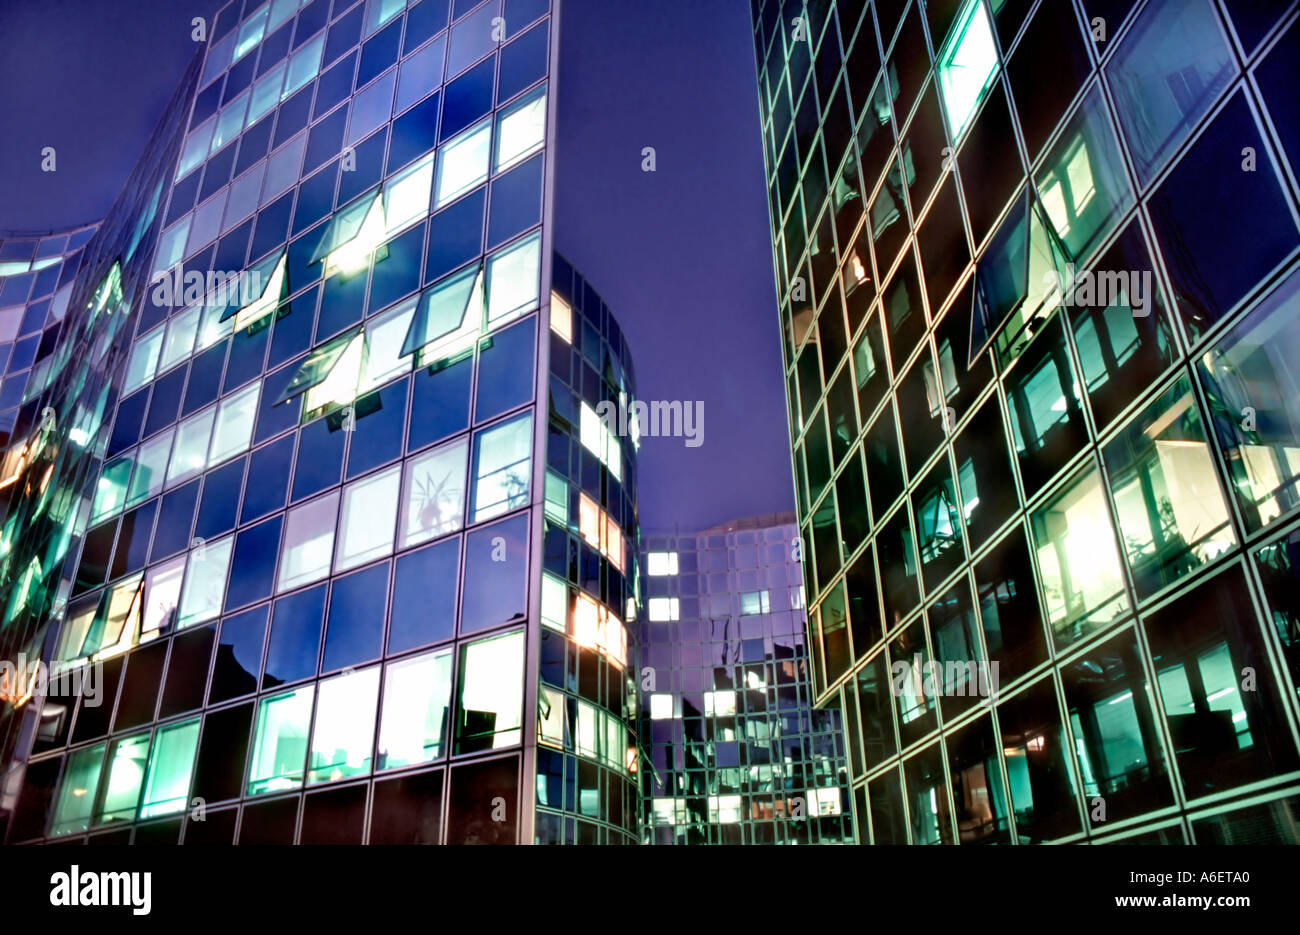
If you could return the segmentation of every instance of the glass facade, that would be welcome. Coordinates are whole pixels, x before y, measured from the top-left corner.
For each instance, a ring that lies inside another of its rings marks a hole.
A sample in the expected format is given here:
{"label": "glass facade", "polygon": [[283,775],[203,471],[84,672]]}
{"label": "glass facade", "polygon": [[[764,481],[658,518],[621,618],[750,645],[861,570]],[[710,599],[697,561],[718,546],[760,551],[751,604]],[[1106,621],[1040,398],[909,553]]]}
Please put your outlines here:
{"label": "glass facade", "polygon": [[853,839],[847,768],[839,711],[812,709],[798,532],[792,514],[745,519],[690,535],[646,535],[640,556],[642,588],[647,611],[639,621],[641,738],[647,761],[641,777],[645,792],[644,841],[655,844],[775,844],[851,843]]}
{"label": "glass facade", "polygon": [[988,0],[751,0],[758,82],[816,703],[844,713],[857,840],[876,843],[1297,842],[1297,545],[1300,407],[1294,362],[1300,306],[1297,118],[1293,102],[1300,24],[1294,5],[1170,0],[1059,3]]}
{"label": "glass facade", "polygon": [[549,0],[236,0],[222,9],[123,194],[99,227],[45,238],[0,238],[0,343],[10,358],[0,403],[8,444],[0,573],[0,649],[9,660],[24,654],[42,680],[7,680],[0,722],[3,833],[8,842],[82,839],[110,843],[398,843],[635,842],[639,810],[630,620],[636,616],[635,440],[589,431],[586,412],[636,395],[630,356],[618,325],[591,286],[554,252],[549,228],[556,40]]}

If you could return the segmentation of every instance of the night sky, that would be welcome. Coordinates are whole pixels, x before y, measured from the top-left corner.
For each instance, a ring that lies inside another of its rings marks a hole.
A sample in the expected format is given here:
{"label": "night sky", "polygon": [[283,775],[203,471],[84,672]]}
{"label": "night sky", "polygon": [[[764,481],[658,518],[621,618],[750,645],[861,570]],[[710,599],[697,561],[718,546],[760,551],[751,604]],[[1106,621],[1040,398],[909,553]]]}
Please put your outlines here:
{"label": "night sky", "polygon": [[[556,244],[601,293],[625,329],[635,359],[641,399],[703,401],[703,445],[689,449],[681,438],[642,438],[639,497],[643,527],[651,531],[678,524],[685,531],[748,515],[792,509],[793,502],[748,4],[734,0],[565,0],[556,212]],[[42,0],[0,3],[0,230],[44,230],[96,220],[111,206],[193,53],[190,19],[219,9],[219,0]],[[39,171],[43,146],[56,147],[57,173]],[[642,172],[642,149],[656,150],[657,172]]]}

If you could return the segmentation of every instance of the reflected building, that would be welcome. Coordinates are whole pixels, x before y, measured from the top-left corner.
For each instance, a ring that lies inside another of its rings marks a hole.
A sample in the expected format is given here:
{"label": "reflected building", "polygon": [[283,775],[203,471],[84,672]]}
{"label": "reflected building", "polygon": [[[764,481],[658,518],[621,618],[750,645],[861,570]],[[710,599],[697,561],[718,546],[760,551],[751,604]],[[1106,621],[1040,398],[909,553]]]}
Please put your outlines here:
{"label": "reflected building", "polygon": [[1300,345],[1300,120],[1294,106],[1300,36],[1296,5],[1177,0],[1006,2],[999,0],[751,0],[799,523],[804,553],[816,703],[843,713],[858,841],[875,843],[1294,842],[1300,822],[1297,689],[1300,685],[1300,409],[1296,358]]}
{"label": "reflected building", "polygon": [[793,513],[748,518],[691,534],[646,535],[640,560],[645,613],[638,623],[641,736],[646,763],[641,776],[645,793],[644,840],[654,844],[776,844],[851,843],[853,839],[846,763],[838,711],[813,710],[806,644],[798,532]]}
{"label": "reflected building", "polygon": [[632,843],[640,836],[634,698],[626,617],[636,614],[636,440],[610,434],[593,415],[600,401],[636,398],[630,354],[612,313],[552,246],[556,23],[549,0],[236,0],[222,8],[113,208],[93,232],[0,241],[0,337],[14,348],[0,395],[7,434],[5,519],[0,535],[0,651],[30,668],[7,679],[0,715],[0,823],[5,840],[134,843]]}

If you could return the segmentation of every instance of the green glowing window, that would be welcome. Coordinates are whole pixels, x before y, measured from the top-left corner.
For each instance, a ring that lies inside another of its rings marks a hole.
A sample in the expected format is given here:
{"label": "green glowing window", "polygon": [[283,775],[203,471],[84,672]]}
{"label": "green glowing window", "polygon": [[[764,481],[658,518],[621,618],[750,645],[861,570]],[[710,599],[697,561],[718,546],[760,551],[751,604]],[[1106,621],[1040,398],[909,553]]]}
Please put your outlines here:
{"label": "green glowing window", "polygon": [[997,53],[990,22],[981,0],[968,0],[947,42],[940,51],[938,58],[938,78],[946,113],[954,141],[959,139],[971,121],[975,111],[995,79],[998,67]]}
{"label": "green glowing window", "polygon": [[546,475],[545,486],[545,511],[547,516],[556,520],[564,525],[568,525],[568,490],[567,483],[564,478],[552,472],[548,471]]}
{"label": "green glowing window", "polygon": [[415,765],[436,759],[445,752],[452,684],[452,650],[446,649],[420,655],[388,666],[385,677],[382,720],[379,738],[377,768],[382,770]]}
{"label": "green glowing window", "polygon": [[128,363],[122,393],[127,394],[153,379],[156,371],[159,349],[163,341],[163,328],[157,328],[137,341],[132,350]]}
{"label": "green glowing window", "polygon": [[538,302],[540,261],[540,234],[534,234],[489,257],[486,268],[487,304],[487,318],[491,326],[512,316],[530,311]]}
{"label": "green glowing window", "polygon": [[138,449],[135,459],[136,463],[128,491],[126,506],[131,506],[159,492],[162,488],[174,430],[168,429],[147,442]]}
{"label": "green glowing window", "polygon": [[458,709],[455,753],[467,753],[510,746],[519,743],[522,714],[524,637],[522,631],[515,631],[504,635],[477,641],[462,647],[458,688]]}
{"label": "green glowing window", "polygon": [[166,478],[167,486],[172,486],[202,471],[205,465],[211,437],[211,431],[217,407],[209,407],[180,424],[176,432],[174,446]]}
{"label": "green glowing window", "polygon": [[126,494],[128,480],[133,464],[132,460],[129,456],[113,462],[105,467],[98,482],[91,514],[90,523],[95,524],[101,519],[116,512],[122,507]]}
{"label": "green glowing window", "polygon": [[378,665],[321,681],[311,745],[308,785],[336,781],[369,772],[376,717],[380,670]]}
{"label": "green glowing window", "polygon": [[106,781],[101,802],[95,811],[95,825],[118,821],[130,821],[134,819],[139,800],[149,748],[149,735],[146,733],[126,738],[119,738],[112,742],[106,770]]}
{"label": "green glowing window", "polygon": [[263,699],[259,706],[247,793],[257,795],[295,789],[302,785],[314,691],[314,687],[309,686]]}
{"label": "green glowing window", "polygon": [[53,836],[69,834],[87,830],[99,786],[101,767],[107,745],[101,743],[91,748],[73,753],[69,758],[61,781],[50,832]]}

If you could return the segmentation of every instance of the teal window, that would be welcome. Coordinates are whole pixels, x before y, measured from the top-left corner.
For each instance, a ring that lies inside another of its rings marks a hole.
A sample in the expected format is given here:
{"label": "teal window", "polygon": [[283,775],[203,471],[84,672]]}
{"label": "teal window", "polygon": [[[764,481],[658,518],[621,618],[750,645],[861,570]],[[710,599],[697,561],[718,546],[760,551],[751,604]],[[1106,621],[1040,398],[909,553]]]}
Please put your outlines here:
{"label": "teal window", "polygon": [[223,605],[226,580],[232,553],[233,537],[229,537],[214,543],[199,542],[188,554],[186,574],[181,597],[178,628],[184,628],[212,619],[218,615]]}
{"label": "teal window", "polygon": [[446,648],[388,665],[385,676],[382,722],[379,737],[377,769],[389,769],[416,765],[436,759],[445,754],[452,686],[452,651]]}
{"label": "teal window", "polygon": [[320,684],[311,745],[308,784],[330,782],[368,773],[370,769],[378,697],[380,669],[377,665],[324,680]]}
{"label": "teal window", "polygon": [[148,819],[182,811],[187,807],[189,790],[199,729],[199,719],[195,719],[160,729],[156,734],[149,762],[144,794],[140,807],[140,819]]}
{"label": "teal window", "polygon": [[248,795],[256,795],[295,789],[302,785],[314,691],[313,687],[309,686],[263,699],[259,706],[248,785]]}
{"label": "teal window", "polygon": [[97,796],[101,771],[106,745],[102,743],[93,747],[77,751],[69,756],[60,785],[50,831],[52,837],[88,830],[92,809]]}
{"label": "teal window", "polygon": [[168,429],[147,442],[138,449],[135,459],[135,467],[128,492],[126,506],[132,506],[160,492],[162,488],[171,447],[174,430]]}
{"label": "teal window", "polygon": [[96,523],[102,518],[116,513],[122,506],[126,496],[127,484],[133,465],[132,459],[128,456],[110,463],[105,467],[97,484],[90,520],[92,524]]}
{"label": "teal window", "polygon": [[115,739],[111,744],[101,802],[95,813],[95,825],[119,821],[130,821],[134,819],[139,801],[150,744],[150,736],[146,733],[132,737]]}
{"label": "teal window", "polygon": [[997,51],[990,22],[982,0],[968,0],[950,35],[950,39],[939,52],[937,73],[945,110],[954,141],[960,138],[996,77],[998,66]]}
{"label": "teal window", "polygon": [[152,380],[155,374],[158,360],[158,354],[163,338],[163,328],[157,328],[137,341],[133,348],[128,364],[122,391],[124,395]]}

